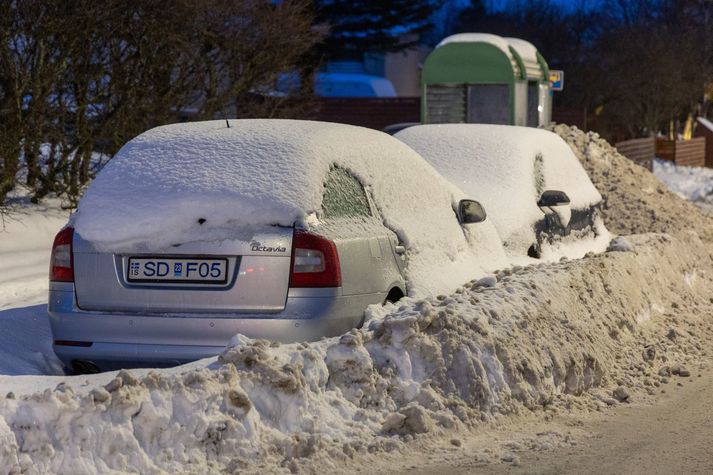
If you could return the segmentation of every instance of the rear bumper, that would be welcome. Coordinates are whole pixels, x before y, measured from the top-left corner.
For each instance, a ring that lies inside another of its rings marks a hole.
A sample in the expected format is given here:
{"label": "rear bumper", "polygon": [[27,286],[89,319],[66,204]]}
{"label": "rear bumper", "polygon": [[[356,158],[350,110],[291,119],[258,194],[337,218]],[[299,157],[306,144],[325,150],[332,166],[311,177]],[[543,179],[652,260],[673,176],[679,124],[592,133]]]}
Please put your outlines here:
{"label": "rear bumper", "polygon": [[302,289],[290,290],[284,311],[270,314],[229,314],[223,313],[196,315],[120,313],[92,312],[79,309],[76,305],[73,284],[51,282],[48,309],[54,341],[92,342],[90,347],[53,345],[55,353],[69,367],[73,360],[87,360],[96,364],[103,370],[125,367],[174,365],[219,354],[233,335],[239,333],[252,338],[261,338],[283,342],[309,341],[343,333],[360,324],[364,310],[369,304],[382,302],[386,295],[376,294],[343,296],[340,289]]}

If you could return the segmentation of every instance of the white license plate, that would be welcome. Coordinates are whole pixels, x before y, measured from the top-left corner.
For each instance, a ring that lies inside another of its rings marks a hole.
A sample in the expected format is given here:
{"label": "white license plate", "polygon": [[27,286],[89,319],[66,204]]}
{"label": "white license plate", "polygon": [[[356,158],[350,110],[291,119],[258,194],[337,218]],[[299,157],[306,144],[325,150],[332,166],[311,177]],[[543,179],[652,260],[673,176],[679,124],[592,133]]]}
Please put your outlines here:
{"label": "white license plate", "polygon": [[131,257],[128,262],[127,277],[128,282],[161,283],[186,283],[209,284],[226,284],[228,279],[228,259],[224,258],[164,258],[142,257]]}

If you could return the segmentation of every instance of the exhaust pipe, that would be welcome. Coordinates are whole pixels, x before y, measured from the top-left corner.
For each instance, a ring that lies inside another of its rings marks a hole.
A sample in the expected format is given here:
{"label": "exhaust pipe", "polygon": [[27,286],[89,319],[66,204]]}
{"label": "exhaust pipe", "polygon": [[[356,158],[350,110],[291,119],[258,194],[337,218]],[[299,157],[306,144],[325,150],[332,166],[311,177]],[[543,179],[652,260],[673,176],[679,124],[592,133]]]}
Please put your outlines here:
{"label": "exhaust pipe", "polygon": [[98,366],[94,363],[90,361],[86,360],[72,360],[71,365],[72,371],[74,375],[91,374],[96,374],[101,372]]}

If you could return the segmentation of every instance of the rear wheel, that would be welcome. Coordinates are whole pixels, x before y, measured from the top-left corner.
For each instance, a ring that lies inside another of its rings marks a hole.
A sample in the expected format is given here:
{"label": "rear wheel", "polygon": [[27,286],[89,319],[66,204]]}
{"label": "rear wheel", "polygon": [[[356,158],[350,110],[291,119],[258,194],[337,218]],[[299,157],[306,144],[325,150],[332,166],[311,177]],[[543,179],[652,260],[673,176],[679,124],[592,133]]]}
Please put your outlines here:
{"label": "rear wheel", "polygon": [[390,290],[385,299],[384,304],[389,303],[395,303],[399,301],[400,299],[404,297],[404,295],[400,288],[395,287]]}
{"label": "rear wheel", "polygon": [[[397,303],[400,299],[404,297],[404,294],[399,288],[395,287],[390,290],[387,295],[382,305],[386,305],[388,303]],[[365,322],[366,318],[366,314],[364,313],[360,322],[356,327],[361,329]]]}

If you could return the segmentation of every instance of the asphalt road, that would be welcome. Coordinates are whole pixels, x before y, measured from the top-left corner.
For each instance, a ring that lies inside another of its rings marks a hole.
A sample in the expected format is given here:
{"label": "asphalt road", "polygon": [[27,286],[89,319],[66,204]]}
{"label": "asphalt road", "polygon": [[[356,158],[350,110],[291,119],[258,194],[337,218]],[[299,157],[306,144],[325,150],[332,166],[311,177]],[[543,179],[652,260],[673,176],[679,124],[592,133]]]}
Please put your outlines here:
{"label": "asphalt road", "polygon": [[697,373],[690,378],[678,379],[665,386],[665,391],[653,406],[620,405],[605,417],[586,424],[586,430],[590,436],[583,439],[574,447],[561,447],[544,451],[526,450],[518,452],[519,466],[504,463],[486,464],[468,463],[467,454],[458,454],[464,459],[458,463],[438,464],[421,466],[416,472],[420,474],[456,474],[479,473],[508,474],[713,474],[713,372],[708,370],[699,377]]}

